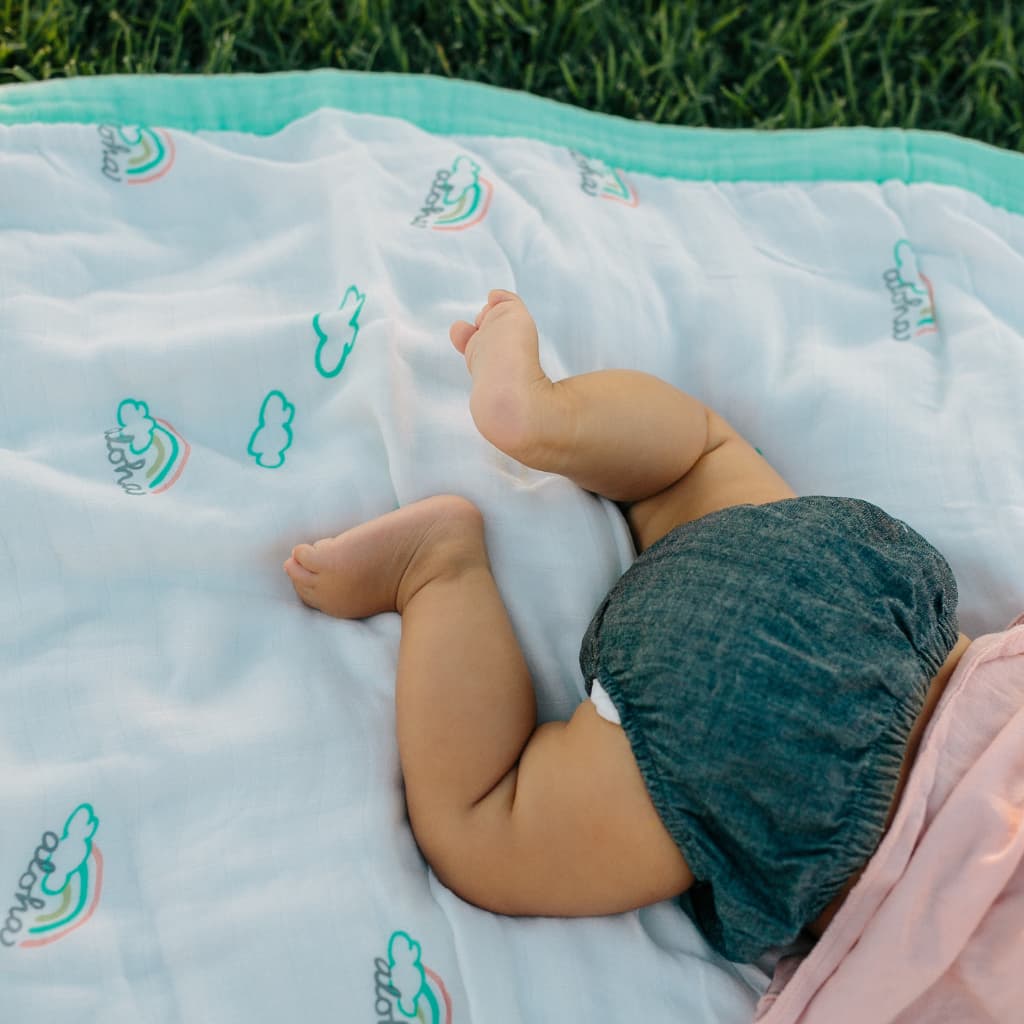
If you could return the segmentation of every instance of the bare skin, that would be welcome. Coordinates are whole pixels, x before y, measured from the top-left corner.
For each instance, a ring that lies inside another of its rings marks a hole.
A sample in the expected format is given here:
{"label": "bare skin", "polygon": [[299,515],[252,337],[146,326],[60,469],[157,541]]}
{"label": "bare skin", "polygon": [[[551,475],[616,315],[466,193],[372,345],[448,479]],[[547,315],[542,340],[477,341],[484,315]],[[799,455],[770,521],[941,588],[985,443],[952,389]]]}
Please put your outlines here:
{"label": "bare skin", "polygon": [[[654,809],[622,728],[600,717],[591,702],[583,702],[568,722],[537,725],[532,681],[488,564],[482,517],[470,502],[447,494],[415,503],[330,538],[297,546],[283,566],[303,602],[333,616],[356,619],[394,610],[403,616],[396,696],[398,742],[411,825],[422,851],[440,879],[463,898],[489,910],[510,914],[597,915],[632,909],[683,893],[695,879]],[[472,377],[470,409],[478,429],[493,445],[531,468],[561,474],[590,490],[627,505],[627,519],[640,552],[677,526],[728,505],[771,502],[796,495],[774,469],[716,413],[656,377],[630,371],[600,371],[552,383],[540,367],[534,320],[514,293],[494,290],[473,324],[456,322],[449,333]],[[934,682],[906,755],[901,787],[928,717],[967,642],[963,637]],[[813,924],[819,934],[846,895],[847,887]]]}

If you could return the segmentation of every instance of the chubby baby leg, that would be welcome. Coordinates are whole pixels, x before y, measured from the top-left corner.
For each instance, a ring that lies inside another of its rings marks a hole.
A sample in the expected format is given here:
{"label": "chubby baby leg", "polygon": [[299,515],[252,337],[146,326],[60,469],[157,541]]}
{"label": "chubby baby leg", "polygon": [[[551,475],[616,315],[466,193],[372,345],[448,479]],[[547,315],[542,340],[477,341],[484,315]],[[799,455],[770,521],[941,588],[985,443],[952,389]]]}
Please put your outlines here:
{"label": "chubby baby leg", "polygon": [[472,380],[470,411],[481,434],[500,450],[532,468],[567,476],[580,486],[616,501],[633,502],[655,496],[684,476],[709,447],[709,411],[701,402],[650,374],[629,370],[599,370],[551,382],[540,365],[537,327],[522,300],[512,292],[494,290],[473,324],[459,320],[450,327],[451,342],[464,357]]}
{"label": "chubby baby leg", "polygon": [[491,910],[514,914],[572,915],[620,912],[680,893],[693,882],[685,861],[656,814],[622,729],[600,718],[586,701],[569,722],[537,726],[533,688],[525,662],[488,563],[482,518],[473,504],[450,495],[413,504],[317,544],[298,546],[284,566],[304,602],[329,614],[352,619],[395,610],[403,616],[396,699],[398,741],[410,821],[421,850],[441,880],[466,900]]}

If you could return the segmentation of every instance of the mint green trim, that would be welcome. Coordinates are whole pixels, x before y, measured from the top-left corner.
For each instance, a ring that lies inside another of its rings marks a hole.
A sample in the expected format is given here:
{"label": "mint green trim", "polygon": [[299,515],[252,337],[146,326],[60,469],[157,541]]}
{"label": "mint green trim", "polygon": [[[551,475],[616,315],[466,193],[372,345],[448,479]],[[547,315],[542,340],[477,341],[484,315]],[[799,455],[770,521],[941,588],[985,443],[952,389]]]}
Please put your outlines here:
{"label": "mint green trim", "polygon": [[137,124],[183,130],[230,130],[269,135],[321,107],[400,117],[432,133],[530,138],[582,151],[620,169],[689,180],[736,181],[896,181],[950,185],[969,190],[996,206],[1024,214],[1024,155],[942,133],[863,128],[836,128],[799,131],[720,130],[656,125],[591,112],[524,93],[485,85],[430,76],[323,70],[316,71],[210,76],[99,76],[0,86],[0,124],[77,123]]}

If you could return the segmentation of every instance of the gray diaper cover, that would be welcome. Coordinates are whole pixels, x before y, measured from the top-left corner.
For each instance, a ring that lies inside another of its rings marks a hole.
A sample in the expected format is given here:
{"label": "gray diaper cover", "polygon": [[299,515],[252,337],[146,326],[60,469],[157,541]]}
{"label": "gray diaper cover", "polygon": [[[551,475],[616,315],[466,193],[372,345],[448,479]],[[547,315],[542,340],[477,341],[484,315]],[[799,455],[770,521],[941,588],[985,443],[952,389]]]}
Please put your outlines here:
{"label": "gray diaper cover", "polygon": [[956,584],[947,562],[921,535],[868,502],[846,498],[814,496],[720,510],[675,529],[641,554],[600,605],[581,644],[580,663],[588,687],[599,681],[618,713],[654,805],[697,880],[690,894],[698,924],[712,945],[731,960],[752,962],[768,949],[792,942],[871,857],[883,833],[910,734],[931,682],[958,639]]}

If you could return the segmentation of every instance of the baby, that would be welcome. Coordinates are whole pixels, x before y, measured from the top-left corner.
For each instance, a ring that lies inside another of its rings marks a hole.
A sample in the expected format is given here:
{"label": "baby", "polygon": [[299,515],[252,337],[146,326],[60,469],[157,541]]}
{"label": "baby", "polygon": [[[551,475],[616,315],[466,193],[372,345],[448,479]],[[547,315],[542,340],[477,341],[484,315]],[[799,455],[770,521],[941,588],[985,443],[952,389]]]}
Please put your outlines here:
{"label": "baby", "polygon": [[297,546],[283,566],[303,602],[333,616],[354,619],[394,610],[403,615],[396,698],[397,736],[410,822],[420,848],[439,878],[465,900],[496,912],[520,915],[599,915],[625,911],[690,891],[699,923],[712,944],[731,959],[750,961],[807,930],[820,935],[876,848],[896,808],[925,725],[968,642],[957,629],[955,584],[945,560],[918,535],[871,504],[844,498],[800,497],[723,418],[661,379],[635,371],[599,371],[552,382],[541,369],[534,321],[516,294],[494,290],[473,324],[456,321],[449,334],[472,376],[471,415],[484,438],[513,458],[621,503],[639,558],[600,606],[583,642],[581,662],[590,696],[567,721],[537,726],[533,685],[490,569],[480,511],[461,496],[433,496],[321,541]]}

